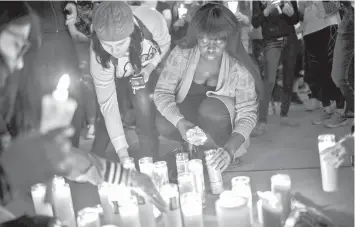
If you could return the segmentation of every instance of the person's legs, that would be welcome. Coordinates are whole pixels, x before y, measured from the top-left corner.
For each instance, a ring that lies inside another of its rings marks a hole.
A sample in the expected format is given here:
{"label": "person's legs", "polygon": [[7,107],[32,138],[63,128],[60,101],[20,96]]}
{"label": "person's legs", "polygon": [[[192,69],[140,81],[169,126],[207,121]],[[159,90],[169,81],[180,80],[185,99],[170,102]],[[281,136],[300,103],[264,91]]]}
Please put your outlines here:
{"label": "person's legs", "polygon": [[110,138],[105,124],[104,118],[101,112],[102,111],[98,111],[99,115],[96,121],[95,128],[96,129],[95,136],[94,140],[92,145],[91,152],[99,156],[104,158],[108,158],[106,151],[108,146],[110,142]]}
{"label": "person's legs", "polygon": [[293,91],[294,74],[295,68],[299,45],[297,38],[298,37],[294,34],[288,37],[286,41],[287,42],[283,49],[283,94],[281,97],[281,109],[280,113],[281,117],[281,123],[285,125],[292,126],[298,126],[299,124],[288,119],[288,114],[291,102],[291,99]]}

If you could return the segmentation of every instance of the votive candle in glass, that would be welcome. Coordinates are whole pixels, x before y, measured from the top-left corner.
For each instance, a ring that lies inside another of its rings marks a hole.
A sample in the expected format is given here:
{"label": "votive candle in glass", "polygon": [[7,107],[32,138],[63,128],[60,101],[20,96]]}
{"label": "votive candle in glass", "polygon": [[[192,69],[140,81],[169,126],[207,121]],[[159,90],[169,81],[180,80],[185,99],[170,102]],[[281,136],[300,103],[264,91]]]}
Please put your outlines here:
{"label": "votive candle in glass", "polygon": [[183,212],[184,227],[202,227],[204,226],[203,217],[203,211],[201,198],[200,194],[192,192],[188,192],[181,195],[181,199],[180,199],[182,214]]}
{"label": "votive candle in glass", "polygon": [[174,227],[182,227],[182,219],[181,215],[180,204],[178,186],[175,184],[167,184],[161,187],[161,194],[166,203],[168,204],[169,208],[168,212],[165,214],[164,219],[165,226]]}
{"label": "votive candle in glass", "polygon": [[248,207],[248,199],[244,197],[236,196],[234,192],[230,190],[227,190],[220,194],[220,198],[216,202],[215,206],[218,223],[218,227],[235,227],[237,222],[239,227],[251,227],[250,218],[250,211]]}
{"label": "votive candle in glass", "polygon": [[280,201],[280,196],[270,191],[266,191],[268,192],[259,193],[260,201],[261,199],[262,209],[261,213],[262,215],[262,219],[263,227],[282,227],[282,219],[281,221],[282,213],[282,205]]}
{"label": "votive candle in glass", "polygon": [[62,185],[60,184],[54,184],[53,187],[53,200],[54,212],[63,225],[70,227],[75,227],[76,225],[76,220],[75,216],[70,188],[71,187],[67,184]]}
{"label": "votive candle in glass", "polygon": [[140,227],[139,212],[139,210],[136,202],[134,198],[132,197],[130,200],[125,203],[121,204],[120,203],[119,210],[121,221],[121,226],[128,227]]}
{"label": "votive candle in glass", "polygon": [[250,221],[251,225],[253,225],[254,219],[253,205],[252,192],[250,182],[250,178],[246,176],[238,176],[233,178],[232,178],[231,182],[232,188],[233,193],[237,196],[243,197],[248,199],[248,205],[250,212]]}
{"label": "votive candle in glass", "polygon": [[153,158],[151,157],[144,157],[140,159],[139,160],[139,166],[140,172],[145,174],[149,176],[153,179],[153,168],[154,170]]}
{"label": "votive candle in glass", "polygon": [[179,175],[178,176],[178,185],[180,194],[186,193],[189,192],[197,192],[194,176],[194,173],[190,172],[185,172],[187,173],[183,173]]}
{"label": "votive candle in glass", "polygon": [[205,184],[204,177],[202,160],[198,159],[193,159],[189,161],[189,171],[193,173],[194,177],[194,181],[196,186],[197,193],[199,193],[200,194],[203,206],[204,208],[206,203],[205,192]]}
{"label": "votive candle in glass", "polygon": [[45,184],[37,184],[33,186],[32,185],[31,191],[34,207],[36,214],[36,215],[53,216],[53,208],[51,203],[47,203],[45,200],[47,187]]}
{"label": "votive candle in glass", "polygon": [[176,156],[177,175],[179,175],[183,173],[188,172],[188,166],[189,158],[189,154],[184,152],[182,153],[177,153]]}
{"label": "votive candle in glass", "polygon": [[335,139],[335,135],[331,134],[326,134],[322,135],[318,135],[318,148],[320,155],[319,159],[320,159],[321,174],[323,191],[328,192],[333,192],[338,190],[338,168],[335,168],[332,166],[327,162],[326,162],[321,154],[324,150],[335,145],[336,144]]}
{"label": "votive candle in glass", "polygon": [[291,179],[289,175],[283,174],[276,174],[271,177],[271,191],[275,194],[279,194],[280,196],[282,208],[283,209],[282,213],[282,217],[281,218],[283,224],[286,220],[291,211]]}
{"label": "votive candle in glass", "polygon": [[158,189],[159,189],[164,185],[169,183],[168,169],[166,161],[159,161],[154,163],[153,174],[153,179]]}

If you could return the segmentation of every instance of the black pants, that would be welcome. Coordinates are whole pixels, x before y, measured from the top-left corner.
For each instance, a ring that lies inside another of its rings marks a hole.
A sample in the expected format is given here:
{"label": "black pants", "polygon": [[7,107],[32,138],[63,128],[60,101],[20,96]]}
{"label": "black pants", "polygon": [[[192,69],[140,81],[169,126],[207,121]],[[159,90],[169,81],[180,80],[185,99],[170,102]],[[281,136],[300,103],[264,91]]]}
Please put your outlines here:
{"label": "black pants", "polygon": [[[119,101],[119,104],[132,101],[136,120],[136,133],[138,137],[140,146],[139,151],[130,150],[130,156],[135,158],[135,160],[146,156],[157,157],[159,147],[158,134],[156,130],[155,124],[156,108],[154,104],[152,96],[158,75],[156,71],[153,71],[145,88],[140,90],[133,94],[132,88],[128,78],[116,79],[116,85],[117,97]],[[107,157],[109,158],[105,152],[110,141],[106,126],[101,112],[100,110],[100,115],[96,124],[96,133],[93,145],[91,151],[103,157]]]}
{"label": "black pants", "polygon": [[305,36],[304,35],[305,49],[306,60],[305,73],[305,80],[308,84],[313,96],[322,102],[323,107],[330,106],[332,100],[336,102],[336,106],[340,109],[344,108],[345,102],[344,98],[339,88],[337,88],[333,81],[331,76],[334,50],[337,33],[337,25],[333,25],[323,29]]}

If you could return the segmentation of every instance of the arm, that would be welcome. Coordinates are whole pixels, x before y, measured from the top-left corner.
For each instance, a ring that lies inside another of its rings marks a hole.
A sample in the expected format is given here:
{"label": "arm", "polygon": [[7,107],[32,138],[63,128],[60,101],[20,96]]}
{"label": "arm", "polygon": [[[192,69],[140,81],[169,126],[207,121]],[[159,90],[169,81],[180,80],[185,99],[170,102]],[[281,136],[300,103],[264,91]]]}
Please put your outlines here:
{"label": "arm", "polygon": [[255,89],[255,83],[252,75],[247,69],[243,67],[239,67],[238,72],[238,81],[235,90],[236,99],[235,104],[235,109],[236,113],[235,120],[235,126],[232,133],[237,133],[241,135],[246,139],[248,138],[251,132],[255,126],[257,122],[257,112],[258,108],[257,95]]}
{"label": "arm", "polygon": [[162,13],[164,17],[167,24],[168,29],[170,29],[171,25],[172,17],[172,13],[170,9],[167,9],[162,12]]}
{"label": "arm", "polygon": [[117,98],[116,88],[114,78],[114,67],[111,63],[108,69],[102,67],[102,65],[98,63],[96,59],[96,55],[90,46],[90,69],[94,84],[100,109],[103,115],[110,139],[116,151],[121,158],[128,155],[127,151],[128,145],[124,132],[123,125],[121,120],[119,108]]}
{"label": "arm", "polygon": [[299,15],[300,22],[301,21],[303,21],[304,17],[304,16],[306,5],[304,1],[298,1]]}
{"label": "arm", "polygon": [[285,14],[286,19],[290,25],[295,25],[300,21],[299,16],[299,10],[297,5],[297,1],[292,1],[289,3],[287,4],[291,4],[293,8],[294,12],[294,14],[290,17],[289,17],[286,15]]}
{"label": "arm", "polygon": [[242,18],[241,23],[246,26],[250,24],[250,20],[249,20],[248,16],[245,15],[239,12],[239,14],[241,17]]}
{"label": "arm", "polygon": [[160,76],[155,89],[154,94],[154,101],[156,105],[159,112],[176,127],[179,120],[183,119],[184,117],[180,112],[177,106],[175,93],[177,89],[178,84],[181,79],[182,75],[182,66],[187,65],[187,59],[183,58],[182,52],[179,47],[176,47],[170,54],[167,60],[164,68]]}
{"label": "arm", "polygon": [[257,28],[262,25],[262,24],[266,19],[266,18],[263,11],[262,3],[259,1],[253,1],[252,4],[252,22],[251,22],[254,28]]}

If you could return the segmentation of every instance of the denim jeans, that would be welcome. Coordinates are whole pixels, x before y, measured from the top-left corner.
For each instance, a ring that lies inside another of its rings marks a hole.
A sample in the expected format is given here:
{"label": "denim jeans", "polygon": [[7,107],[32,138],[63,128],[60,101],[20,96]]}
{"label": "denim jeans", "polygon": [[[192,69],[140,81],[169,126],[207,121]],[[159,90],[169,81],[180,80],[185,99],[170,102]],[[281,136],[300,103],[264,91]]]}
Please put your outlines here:
{"label": "denim jeans", "polygon": [[[133,105],[136,121],[136,133],[139,139],[140,149],[137,151],[131,150],[129,155],[137,160],[143,157],[149,156],[154,158],[158,156],[159,143],[158,136],[155,125],[156,108],[152,99],[152,95],[156,82],[158,74],[154,71],[153,71],[144,89],[138,90],[135,95],[133,93],[131,85],[127,78],[116,79],[116,85],[117,97],[120,102],[121,103],[127,99],[131,100]],[[101,111],[99,118],[96,124],[96,134],[91,151],[103,157],[107,157],[105,152],[110,141],[110,140]],[[124,88],[128,88],[128,93],[127,90]]]}
{"label": "denim jeans", "polygon": [[305,70],[305,79],[314,97],[321,101],[324,108],[325,107],[330,106],[332,100],[336,101],[337,108],[341,109],[344,107],[345,101],[340,89],[336,87],[331,77],[332,68],[333,62],[333,57],[335,42],[337,34],[337,25],[332,25],[325,28],[310,34],[304,36],[305,48],[306,56],[307,60]]}
{"label": "denim jeans", "polygon": [[352,8],[346,11],[340,24],[334,50],[334,54],[332,70],[331,76],[335,84],[341,91],[346,101],[346,108],[345,112],[354,111],[354,89],[353,70],[350,70],[354,67],[353,63],[354,59],[354,14]]}
{"label": "denim jeans", "polygon": [[283,62],[283,93],[281,99],[282,102],[280,115],[283,117],[287,117],[291,101],[291,99],[293,84],[296,59],[298,52],[299,45],[297,37],[294,33],[289,36],[287,37],[282,37],[278,39],[274,39],[264,40],[264,65],[265,69],[264,88],[264,96],[260,103],[259,112],[259,122],[267,122],[268,111],[269,103],[271,99],[273,90],[274,89],[277,75],[277,69],[279,65],[281,58]]}

